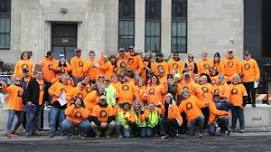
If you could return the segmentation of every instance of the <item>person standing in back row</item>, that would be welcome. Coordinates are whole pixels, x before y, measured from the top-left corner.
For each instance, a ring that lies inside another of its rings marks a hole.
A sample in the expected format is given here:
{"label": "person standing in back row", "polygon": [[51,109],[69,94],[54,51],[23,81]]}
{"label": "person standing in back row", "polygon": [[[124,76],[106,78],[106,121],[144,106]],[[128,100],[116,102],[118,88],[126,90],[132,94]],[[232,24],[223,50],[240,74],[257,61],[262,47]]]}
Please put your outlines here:
{"label": "person standing in back row", "polygon": [[[242,81],[246,89],[248,96],[248,103],[246,104],[252,104],[253,107],[256,107],[256,89],[258,81],[259,81],[260,75],[260,71],[257,63],[253,58],[252,60],[251,55],[249,51],[245,51],[244,54],[244,60],[241,64],[241,75]],[[254,87],[255,82],[256,84]]]}

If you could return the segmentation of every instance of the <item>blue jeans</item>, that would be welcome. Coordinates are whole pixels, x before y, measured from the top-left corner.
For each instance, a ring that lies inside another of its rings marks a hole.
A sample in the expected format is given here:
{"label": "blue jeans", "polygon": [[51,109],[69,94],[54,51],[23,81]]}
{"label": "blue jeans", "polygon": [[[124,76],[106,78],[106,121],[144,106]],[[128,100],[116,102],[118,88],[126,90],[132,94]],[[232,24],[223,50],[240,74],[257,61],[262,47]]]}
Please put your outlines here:
{"label": "blue jeans", "polygon": [[160,133],[159,131],[160,135],[165,135],[166,133],[165,129],[164,122],[166,119],[165,117],[161,117],[159,121],[159,129]]}
{"label": "blue jeans", "polygon": [[64,110],[57,108],[52,106],[50,109],[49,116],[49,126],[50,128],[49,133],[51,134],[55,134],[57,125],[57,119],[58,121],[58,126],[62,127],[61,126],[62,121],[66,118],[65,117]]}
{"label": "blue jeans", "polygon": [[125,138],[130,138],[131,136],[131,127],[127,128],[124,128],[122,125],[118,124],[116,126],[116,130],[118,134],[123,136]]}
{"label": "blue jeans", "polygon": [[147,127],[146,130],[146,136],[149,137],[153,137],[154,133],[154,128],[151,128]]}
{"label": "blue jeans", "polygon": [[[11,131],[15,115],[16,115],[17,119],[17,121],[15,125],[15,128],[18,128],[19,126],[20,125],[23,123],[24,119],[24,112],[22,111],[8,110],[8,114],[7,127],[7,131]],[[18,127],[16,127],[17,125]]]}
{"label": "blue jeans", "polygon": [[201,116],[200,116],[194,120],[191,121],[189,125],[189,127],[192,131],[194,134],[198,129],[201,133],[203,130],[205,118],[202,114]]}
{"label": "blue jeans", "polygon": [[72,124],[72,122],[70,120],[66,119],[62,122],[61,127],[62,127],[62,131],[68,135],[71,135],[74,128],[79,128],[82,132],[83,133],[85,134],[88,130],[90,127],[89,122],[90,121],[86,120],[81,121],[79,125],[76,125]]}
{"label": "blue jeans", "polygon": [[37,119],[37,107],[36,105],[28,104],[27,104],[25,108],[26,114],[26,124],[25,129],[27,133],[31,133],[36,131],[37,129],[37,122],[35,122]]}
{"label": "blue jeans", "polygon": [[223,130],[221,131],[225,131],[228,130],[229,120],[228,118],[218,118],[217,122],[219,127]]}
{"label": "blue jeans", "polygon": [[144,138],[145,136],[146,138],[146,128],[144,127],[140,127],[139,130],[140,137]]}
{"label": "blue jeans", "polygon": [[239,119],[240,129],[244,129],[245,127],[244,117],[244,113],[243,109],[239,107],[233,106],[232,109],[232,129],[236,129],[237,119]]}

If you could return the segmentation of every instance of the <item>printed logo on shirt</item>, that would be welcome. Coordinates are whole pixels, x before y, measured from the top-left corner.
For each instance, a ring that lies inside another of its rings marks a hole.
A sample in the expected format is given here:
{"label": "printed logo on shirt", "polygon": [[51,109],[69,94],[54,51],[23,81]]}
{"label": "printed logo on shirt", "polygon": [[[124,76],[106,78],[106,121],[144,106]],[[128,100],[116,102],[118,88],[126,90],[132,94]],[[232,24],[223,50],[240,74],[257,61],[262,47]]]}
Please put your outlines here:
{"label": "printed logo on shirt", "polygon": [[107,117],[107,113],[106,110],[101,110],[100,113],[100,118],[106,118]]}
{"label": "printed logo on shirt", "polygon": [[231,91],[231,94],[234,95],[238,94],[238,89],[237,88],[233,88]]}
{"label": "printed logo on shirt", "polygon": [[188,67],[189,71],[193,71],[193,65],[190,64]]}
{"label": "printed logo on shirt", "polygon": [[155,89],[153,88],[152,87],[149,91],[149,95],[153,95],[155,93]]}
{"label": "printed logo on shirt", "polygon": [[129,65],[135,64],[134,63],[134,59],[133,58],[129,58],[128,61]]}
{"label": "printed logo on shirt", "polygon": [[192,103],[188,102],[186,105],[186,109],[189,110],[191,110],[193,107]]}
{"label": "printed logo on shirt", "polygon": [[206,93],[210,90],[206,87],[202,87],[201,90],[202,88],[203,93]]}
{"label": "printed logo on shirt", "polygon": [[210,67],[210,65],[208,64],[204,64],[203,67],[205,69],[209,69]]}
{"label": "printed logo on shirt", "polygon": [[79,67],[83,67],[84,65],[83,61],[79,61],[79,63],[78,61]]}
{"label": "printed logo on shirt", "polygon": [[129,86],[127,85],[123,85],[122,88],[122,90],[126,91],[129,90]]}
{"label": "printed logo on shirt", "polygon": [[82,117],[81,113],[77,111],[75,114],[76,119],[77,118],[81,118]]}
{"label": "printed logo on shirt", "polygon": [[228,61],[227,63],[227,67],[230,68],[232,68],[234,63],[232,62],[234,61]]}
{"label": "printed logo on shirt", "polygon": [[247,64],[244,64],[244,68],[245,70],[249,70],[251,67],[249,63],[245,63]]}

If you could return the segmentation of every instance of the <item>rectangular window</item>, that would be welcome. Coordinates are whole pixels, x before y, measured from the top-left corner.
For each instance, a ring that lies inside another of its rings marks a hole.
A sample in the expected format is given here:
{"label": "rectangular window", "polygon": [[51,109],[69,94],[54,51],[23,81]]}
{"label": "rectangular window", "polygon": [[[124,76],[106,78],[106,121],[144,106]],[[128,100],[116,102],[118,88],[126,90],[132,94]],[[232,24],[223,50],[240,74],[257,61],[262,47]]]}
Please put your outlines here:
{"label": "rectangular window", "polygon": [[172,0],[172,23],[171,47],[172,52],[186,53],[187,51],[187,0]]}
{"label": "rectangular window", "polygon": [[10,40],[11,22],[11,0],[1,0],[0,3],[0,49],[10,49]]}
{"label": "rectangular window", "polygon": [[146,0],[145,15],[145,49],[146,51],[150,50],[156,52],[160,52],[161,50],[161,0]]}
{"label": "rectangular window", "polygon": [[118,44],[119,48],[123,48],[127,49],[130,46],[134,46],[135,27],[135,0],[119,0],[119,30]]}

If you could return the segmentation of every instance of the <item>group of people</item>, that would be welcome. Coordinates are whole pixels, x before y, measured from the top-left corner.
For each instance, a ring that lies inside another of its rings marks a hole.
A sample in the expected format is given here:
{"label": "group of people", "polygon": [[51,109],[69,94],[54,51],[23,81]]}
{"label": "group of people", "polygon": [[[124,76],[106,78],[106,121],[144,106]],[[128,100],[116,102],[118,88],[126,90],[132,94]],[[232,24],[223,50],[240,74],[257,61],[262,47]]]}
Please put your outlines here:
{"label": "group of people", "polygon": [[[208,58],[208,53],[203,51],[199,60],[195,62],[193,54],[188,54],[187,61],[181,60],[179,53],[173,53],[169,59],[165,59],[163,53],[158,53],[154,56],[152,52],[138,53],[131,45],[128,50],[120,49],[115,55],[107,56],[102,52],[98,58],[94,51],[90,49],[87,59],[82,58],[82,49],[76,49],[74,57],[68,62],[64,54],[59,55],[59,59],[55,59],[52,52],[48,51],[45,57],[36,66],[31,62],[29,53],[23,52],[20,59],[15,66],[12,85],[0,80],[4,92],[7,94],[6,99],[8,104],[7,137],[16,137],[16,131],[20,125],[24,126],[26,136],[36,135],[41,128],[38,123],[42,117],[44,105],[50,106],[49,116],[49,137],[60,134],[71,138],[77,133],[82,139],[87,136],[104,137],[116,136],[120,138],[139,137],[148,137],[159,136],[163,138],[173,137],[181,134],[185,134],[201,136],[206,133],[210,135],[226,135],[235,131],[245,132],[244,109],[247,103],[255,107],[255,83],[260,79],[260,72],[256,61],[252,59],[249,51],[245,51],[243,60],[238,59],[234,54],[233,50],[228,50],[223,60],[219,53],[215,53],[213,60]],[[15,115],[19,119],[13,128]],[[236,128],[237,120],[239,120],[239,129]],[[231,117],[231,126],[228,125]]]}

